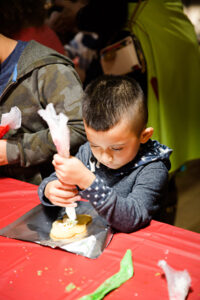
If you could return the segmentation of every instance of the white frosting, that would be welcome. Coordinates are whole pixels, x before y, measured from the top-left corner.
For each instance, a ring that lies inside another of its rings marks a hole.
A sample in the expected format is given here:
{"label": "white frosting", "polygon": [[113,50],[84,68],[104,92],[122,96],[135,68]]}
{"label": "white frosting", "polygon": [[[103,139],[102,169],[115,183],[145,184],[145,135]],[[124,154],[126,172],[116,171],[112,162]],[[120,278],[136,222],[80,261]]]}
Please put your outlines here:
{"label": "white frosting", "polygon": [[60,228],[67,229],[74,227],[77,223],[79,221],[69,219],[67,218],[63,218],[63,222],[61,224],[59,221],[58,225]]}

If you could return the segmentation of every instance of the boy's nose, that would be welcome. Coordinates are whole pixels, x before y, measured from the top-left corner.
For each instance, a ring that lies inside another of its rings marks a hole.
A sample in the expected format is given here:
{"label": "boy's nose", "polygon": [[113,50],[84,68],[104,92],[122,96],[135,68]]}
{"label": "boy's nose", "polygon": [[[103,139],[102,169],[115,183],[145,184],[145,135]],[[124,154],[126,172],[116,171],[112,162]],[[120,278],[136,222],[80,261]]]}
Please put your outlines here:
{"label": "boy's nose", "polygon": [[101,156],[101,161],[104,165],[105,164],[112,162],[112,156],[107,152],[103,152]]}

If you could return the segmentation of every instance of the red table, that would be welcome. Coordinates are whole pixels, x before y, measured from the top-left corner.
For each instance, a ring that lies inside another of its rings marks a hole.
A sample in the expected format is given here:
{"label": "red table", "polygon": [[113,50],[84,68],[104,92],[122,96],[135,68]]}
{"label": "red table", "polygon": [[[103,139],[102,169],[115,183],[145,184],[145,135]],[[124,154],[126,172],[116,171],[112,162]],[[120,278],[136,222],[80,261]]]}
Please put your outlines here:
{"label": "red table", "polygon": [[[107,300],[112,299],[116,300],[129,299],[146,299],[150,300],[161,299],[163,300],[168,299],[168,293],[166,280],[161,269],[157,266],[158,260],[165,259],[172,268],[179,270],[187,269],[192,279],[191,287],[187,300],[200,299],[200,234],[189,231],[159,222],[152,221],[150,226],[131,234],[115,234],[110,244],[99,258],[95,259],[91,259],[69,253],[60,249],[54,249],[36,244],[7,238],[0,236],[0,299],[3,300],[31,300],[46,299],[50,300],[77,299],[82,296],[92,292],[106,279],[118,271],[121,260],[128,248],[132,250],[134,270],[134,276],[120,287],[109,294],[105,297]],[[36,186],[12,179],[6,178],[0,179],[0,228],[4,227],[24,214],[39,203]],[[66,288],[71,282],[76,287],[68,293]]]}

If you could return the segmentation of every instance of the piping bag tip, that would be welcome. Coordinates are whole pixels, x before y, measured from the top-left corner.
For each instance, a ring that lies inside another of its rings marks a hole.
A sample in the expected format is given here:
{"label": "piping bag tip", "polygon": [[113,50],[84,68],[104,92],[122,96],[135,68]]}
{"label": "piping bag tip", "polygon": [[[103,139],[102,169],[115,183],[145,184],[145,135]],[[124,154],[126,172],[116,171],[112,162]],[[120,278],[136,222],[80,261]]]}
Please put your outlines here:
{"label": "piping bag tip", "polygon": [[77,218],[76,214],[75,207],[66,207],[65,210],[67,215],[69,219],[75,221]]}

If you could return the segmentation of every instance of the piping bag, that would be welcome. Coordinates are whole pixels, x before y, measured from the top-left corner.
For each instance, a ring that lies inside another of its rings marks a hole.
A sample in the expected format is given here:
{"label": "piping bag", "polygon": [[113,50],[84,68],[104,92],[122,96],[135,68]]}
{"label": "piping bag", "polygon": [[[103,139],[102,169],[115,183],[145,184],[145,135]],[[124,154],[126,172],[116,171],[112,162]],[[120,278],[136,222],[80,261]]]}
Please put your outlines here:
{"label": "piping bag", "polygon": [[165,274],[167,280],[169,299],[172,300],[185,300],[187,296],[190,286],[191,282],[191,278],[187,270],[180,271],[174,269],[170,266],[169,266],[165,260],[161,260],[158,262],[158,266],[161,267]]}
{"label": "piping bag", "polygon": [[106,294],[122,285],[123,283],[132,277],[134,272],[133,267],[132,258],[132,254],[130,249],[128,249],[125,254],[120,263],[120,270],[112,276],[110,277],[101,284],[92,294],[86,295],[78,299],[81,300],[99,300],[103,299]]}
{"label": "piping bag", "polygon": [[2,114],[1,118],[0,127],[0,138],[1,138],[11,129],[17,129],[21,127],[21,112],[17,106],[15,106],[11,108],[10,112]]}
{"label": "piping bag", "polygon": [[[57,115],[53,105],[52,103],[51,103],[46,106],[46,109],[42,109],[38,111],[38,113],[47,123],[49,127],[52,138],[53,141],[59,154],[67,159],[70,155],[70,132],[68,126],[66,125],[68,121],[68,117],[64,114],[60,113]],[[75,208],[73,207],[66,207],[66,213],[70,220],[76,221],[76,215]]]}

